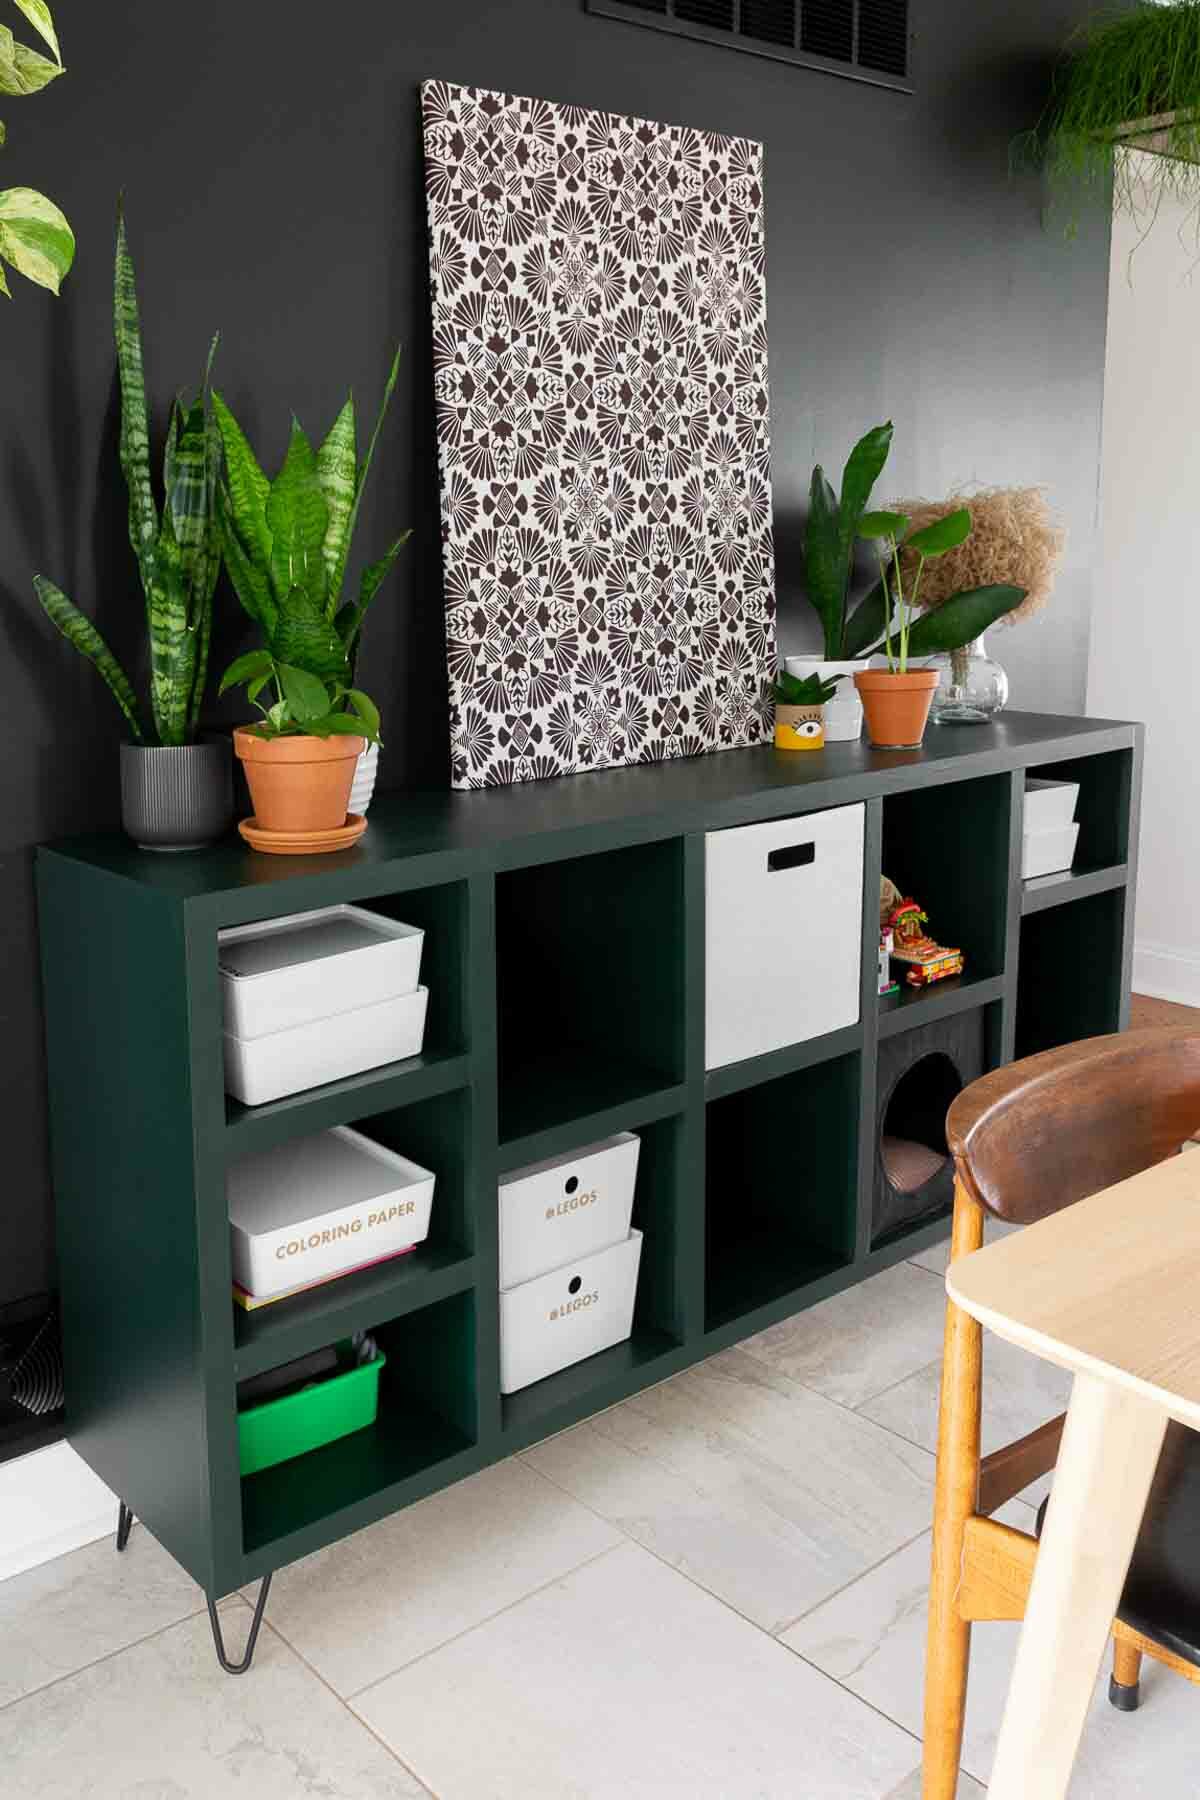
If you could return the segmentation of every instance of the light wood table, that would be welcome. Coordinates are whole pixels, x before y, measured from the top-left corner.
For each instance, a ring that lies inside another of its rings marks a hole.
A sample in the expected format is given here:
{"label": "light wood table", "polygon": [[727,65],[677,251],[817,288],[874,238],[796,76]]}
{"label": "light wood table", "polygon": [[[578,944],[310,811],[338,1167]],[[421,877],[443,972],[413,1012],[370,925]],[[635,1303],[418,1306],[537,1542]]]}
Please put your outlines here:
{"label": "light wood table", "polygon": [[1200,1430],[1200,1154],[1181,1155],[952,1264],[945,1285],[956,1303],[998,1336],[1074,1373],[1073,1389],[989,1788],[990,1800],[1059,1800],[1065,1795],[1090,1699],[1122,1590],[1169,1418]]}

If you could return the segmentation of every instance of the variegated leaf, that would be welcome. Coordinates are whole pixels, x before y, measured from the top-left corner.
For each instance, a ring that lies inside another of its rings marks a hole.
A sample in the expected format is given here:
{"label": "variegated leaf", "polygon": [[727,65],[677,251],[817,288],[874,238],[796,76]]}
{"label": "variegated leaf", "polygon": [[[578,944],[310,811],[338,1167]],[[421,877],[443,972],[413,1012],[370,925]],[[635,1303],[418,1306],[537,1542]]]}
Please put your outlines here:
{"label": "variegated leaf", "polygon": [[333,625],[325,616],[323,608],[303,586],[295,586],[281,603],[275,629],[270,641],[270,649],[277,663],[285,663],[308,672],[324,680],[345,679],[349,673],[344,646]]}
{"label": "variegated leaf", "polygon": [[13,0],[17,7],[51,49],[58,64],[62,66],[61,52],[57,38],[50,8],[45,0]]}
{"label": "variegated leaf", "polygon": [[151,660],[151,701],[159,742],[164,745],[181,745],[187,738],[198,635],[195,624],[189,620],[182,548],[176,537],[170,508],[164,510],[161,528],[154,551],[152,577],[146,586]]}
{"label": "variegated leaf", "polygon": [[224,452],[230,521],[246,553],[256,565],[266,569],[270,560],[271,539],[265,516],[265,508],[270,485],[236,419],[218,391],[214,389],[212,397],[213,409]]}
{"label": "variegated leaf", "polygon": [[317,477],[328,508],[328,522],[323,545],[327,579],[326,611],[331,618],[337,609],[349,546],[350,521],[357,489],[357,455],[354,402],[350,395],[317,453]]}
{"label": "variegated leaf", "polygon": [[0,93],[22,98],[40,91],[63,72],[61,64],[51,60],[14,39],[11,29],[0,26]]}
{"label": "variegated leaf", "polygon": [[270,639],[275,629],[278,612],[265,566],[254,561],[243,546],[234,522],[234,507],[227,488],[223,482],[217,489],[217,516],[221,547],[229,575],[241,604],[248,615],[258,623],[266,638]]}
{"label": "variegated leaf", "polygon": [[322,551],[330,513],[318,482],[314,452],[298,421],[293,419],[287,454],[281,470],[272,483],[266,506],[266,523],[271,535],[270,571],[273,589],[282,613],[284,599],[297,587],[302,587],[314,603],[325,609],[325,567]]}
{"label": "variegated leaf", "polygon": [[391,366],[365,458],[358,473],[355,496],[346,533],[346,549],[347,553],[352,542],[357,521],[358,512],[383,422],[397,381],[401,349],[398,344]]}
{"label": "variegated leaf", "polygon": [[75,249],[75,240],[70,225],[58,207],[45,196],[27,187],[0,191],[0,261],[5,261],[28,279],[57,294],[62,280],[70,269]]}
{"label": "variegated leaf", "polygon": [[406,530],[385,551],[384,556],[362,571],[358,603],[342,608],[337,617],[336,624],[346,649],[352,670],[357,652],[357,644],[368,608],[411,534],[411,530]]}
{"label": "variegated leaf", "polygon": [[34,585],[39,601],[50,620],[79,653],[90,660],[105,682],[129,724],[134,738],[141,741],[144,734],[139,720],[137,699],[128,677],[97,628],[65,595],[56,585],[42,575],[34,577]]}
{"label": "variegated leaf", "polygon": [[114,322],[121,395],[120,459],[128,490],[130,541],[141,567],[149,617],[150,574],[159,527],[151,486],[149,458],[149,437],[142,352],[134,270],[127,242],[122,203],[119,207],[114,277]]}

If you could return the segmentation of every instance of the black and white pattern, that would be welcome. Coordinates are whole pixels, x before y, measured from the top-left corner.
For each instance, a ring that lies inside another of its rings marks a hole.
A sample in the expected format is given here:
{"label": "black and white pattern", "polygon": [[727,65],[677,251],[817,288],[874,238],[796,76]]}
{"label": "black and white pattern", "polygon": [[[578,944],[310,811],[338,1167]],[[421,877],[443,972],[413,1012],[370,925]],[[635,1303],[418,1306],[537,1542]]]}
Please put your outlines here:
{"label": "black and white pattern", "polygon": [[422,86],[427,185],[454,787],[472,788],[758,743],[770,738],[769,688],[775,661],[761,147],[749,141],[434,81]]}

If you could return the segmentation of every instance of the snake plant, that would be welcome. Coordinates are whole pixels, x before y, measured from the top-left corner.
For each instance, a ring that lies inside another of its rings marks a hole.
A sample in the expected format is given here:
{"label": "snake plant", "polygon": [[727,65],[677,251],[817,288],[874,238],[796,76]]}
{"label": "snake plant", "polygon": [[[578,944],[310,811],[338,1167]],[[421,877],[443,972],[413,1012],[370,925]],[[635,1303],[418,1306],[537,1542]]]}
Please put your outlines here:
{"label": "snake plant", "polygon": [[[306,731],[323,737],[339,731],[378,739],[376,708],[352,682],[364,616],[411,533],[404,531],[362,574],[356,599],[342,601],[345,571],[365,485],[398,372],[400,350],[396,351],[365,457],[359,461],[353,396],[348,398],[321,446],[316,451],[295,418],[284,463],[272,482],[268,480],[235,417],[219,392],[213,395],[214,412],[224,449],[225,479],[217,486],[217,515],[226,567],[242,606],[262,632],[263,646],[236,659],[222,678],[221,690],[246,683],[248,697],[264,716],[256,731],[267,736]],[[265,691],[273,697],[266,707],[259,698]]]}
{"label": "snake plant", "polygon": [[150,653],[150,735],[132,682],[94,624],[47,577],[36,575],[33,586],[49,619],[96,668],[122,710],[134,739],[166,746],[184,745],[195,736],[206,681],[213,593],[221,561],[214,504],[221,445],[209,401],[209,372],[218,339],[213,339],[199,395],[188,405],[178,396],[170,415],[163,467],[164,503],[160,516],[153,493],[141,338],[133,264],[128,247],[122,208],[118,216],[114,287],[114,320],[121,399],[120,457],[129,495],[129,533],[143,586]]}
{"label": "snake plant", "polygon": [[[0,295],[11,296],[5,273],[6,263],[23,276],[57,294],[74,258],[75,242],[70,225],[60,209],[44,195],[26,186],[0,190]],[[15,4],[52,52],[52,59],[18,41],[9,27],[0,24],[0,95],[19,98],[41,91],[64,71],[51,11],[45,0],[14,0]],[[0,148],[5,144],[5,127],[0,121]]]}

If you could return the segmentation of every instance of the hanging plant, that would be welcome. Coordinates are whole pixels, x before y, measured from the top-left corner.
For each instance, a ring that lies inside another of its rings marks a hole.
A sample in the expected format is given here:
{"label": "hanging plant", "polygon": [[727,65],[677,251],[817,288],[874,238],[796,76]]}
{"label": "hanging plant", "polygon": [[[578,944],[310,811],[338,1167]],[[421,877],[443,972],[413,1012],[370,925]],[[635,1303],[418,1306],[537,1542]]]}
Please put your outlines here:
{"label": "hanging plant", "polygon": [[[1018,144],[1018,155],[1030,153],[1044,166],[1050,190],[1052,211],[1061,217],[1067,236],[1074,236],[1083,213],[1093,201],[1108,207],[1110,190],[1115,206],[1150,228],[1164,197],[1174,196],[1190,208],[1200,243],[1200,0],[1173,0],[1168,4],[1142,3],[1131,10],[1095,12],[1068,40],[1065,61],[1057,73],[1050,101],[1037,128]],[[1130,154],[1136,151],[1150,152],[1152,160]]]}

